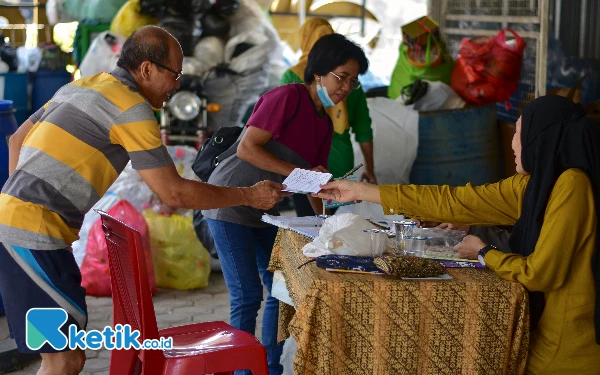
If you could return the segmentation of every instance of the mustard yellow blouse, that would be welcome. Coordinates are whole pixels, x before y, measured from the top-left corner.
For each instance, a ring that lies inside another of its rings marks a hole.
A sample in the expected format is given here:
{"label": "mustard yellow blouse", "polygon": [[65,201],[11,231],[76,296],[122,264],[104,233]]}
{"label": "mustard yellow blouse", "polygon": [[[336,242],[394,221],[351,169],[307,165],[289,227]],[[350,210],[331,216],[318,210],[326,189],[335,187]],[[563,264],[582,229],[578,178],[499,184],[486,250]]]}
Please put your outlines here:
{"label": "mustard yellow blouse", "polygon": [[[565,374],[572,375],[600,374],[600,345],[596,344],[593,324],[595,292],[591,261],[595,248],[595,238],[597,219],[591,182],[585,173],[578,169],[571,169],[564,172],[557,181],[549,199],[543,225],[534,253],[527,257],[516,254],[507,254],[493,250],[485,255],[485,264],[503,279],[522,283],[528,290],[545,292],[546,305],[536,331],[532,333],[526,374]],[[386,213],[396,213],[425,220],[476,225],[514,225],[521,213],[522,201],[529,176],[516,175],[497,183],[475,186],[470,184],[460,187],[412,185],[385,185],[380,187],[381,202]]]}

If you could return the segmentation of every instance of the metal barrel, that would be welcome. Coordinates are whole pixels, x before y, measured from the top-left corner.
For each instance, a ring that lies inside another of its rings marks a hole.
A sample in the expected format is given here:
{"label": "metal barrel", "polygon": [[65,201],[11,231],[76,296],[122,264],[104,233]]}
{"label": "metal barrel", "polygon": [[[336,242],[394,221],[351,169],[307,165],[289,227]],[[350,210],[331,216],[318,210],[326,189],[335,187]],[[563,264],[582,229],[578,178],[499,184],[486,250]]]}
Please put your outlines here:
{"label": "metal barrel", "polygon": [[420,113],[419,120],[419,142],[417,156],[412,168],[410,178],[410,184],[442,185],[459,186],[470,182],[477,185],[499,181],[501,177],[500,166],[498,131],[496,120],[496,106],[494,102],[488,105],[463,109]]}

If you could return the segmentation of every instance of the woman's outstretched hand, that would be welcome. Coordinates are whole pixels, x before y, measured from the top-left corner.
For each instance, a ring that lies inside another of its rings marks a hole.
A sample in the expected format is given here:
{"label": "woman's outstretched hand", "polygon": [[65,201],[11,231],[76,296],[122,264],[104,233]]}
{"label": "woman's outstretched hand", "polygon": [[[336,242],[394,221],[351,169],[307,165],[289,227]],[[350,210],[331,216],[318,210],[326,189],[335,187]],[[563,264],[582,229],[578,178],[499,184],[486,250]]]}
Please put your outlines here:
{"label": "woman's outstretched hand", "polygon": [[337,180],[339,181],[334,181],[321,186],[321,191],[313,196],[323,199],[331,199],[335,200],[339,202],[349,202],[359,200],[360,188],[362,184],[358,182],[346,180]]}

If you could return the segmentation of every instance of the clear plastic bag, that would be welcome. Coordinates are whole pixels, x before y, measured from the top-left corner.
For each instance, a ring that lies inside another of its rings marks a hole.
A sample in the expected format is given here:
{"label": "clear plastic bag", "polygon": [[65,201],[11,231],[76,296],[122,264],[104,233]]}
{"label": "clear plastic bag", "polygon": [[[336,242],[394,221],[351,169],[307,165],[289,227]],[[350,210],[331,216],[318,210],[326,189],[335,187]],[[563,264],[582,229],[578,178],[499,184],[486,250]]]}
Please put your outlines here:
{"label": "clear plastic bag", "polygon": [[310,257],[314,257],[331,254],[361,256],[380,256],[391,245],[384,233],[374,234],[368,230],[377,229],[373,224],[357,215],[353,214],[342,214],[332,216],[326,219],[320,230],[318,237],[312,242],[303,247],[303,255]]}

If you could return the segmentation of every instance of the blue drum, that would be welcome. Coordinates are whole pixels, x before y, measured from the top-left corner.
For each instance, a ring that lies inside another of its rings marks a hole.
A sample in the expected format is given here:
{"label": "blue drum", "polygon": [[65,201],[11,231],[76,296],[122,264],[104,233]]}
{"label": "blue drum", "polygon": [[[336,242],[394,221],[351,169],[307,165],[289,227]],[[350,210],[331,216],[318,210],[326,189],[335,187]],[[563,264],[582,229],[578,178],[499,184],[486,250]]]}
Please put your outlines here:
{"label": "blue drum", "polygon": [[13,109],[13,102],[9,100],[0,100],[0,185],[2,187],[8,178],[8,161],[9,157],[8,140],[11,135],[17,130],[18,126],[14,113],[15,113],[15,109]]}

